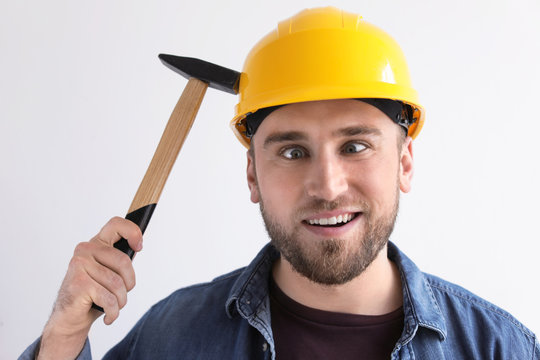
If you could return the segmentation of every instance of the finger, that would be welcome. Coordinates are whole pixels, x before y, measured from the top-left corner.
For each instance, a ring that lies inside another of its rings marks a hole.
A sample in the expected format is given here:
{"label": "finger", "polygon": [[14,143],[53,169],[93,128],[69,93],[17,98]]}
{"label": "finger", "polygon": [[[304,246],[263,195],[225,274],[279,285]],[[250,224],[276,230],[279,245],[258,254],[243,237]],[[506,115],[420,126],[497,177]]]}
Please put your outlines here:
{"label": "finger", "polygon": [[103,308],[105,314],[104,321],[105,324],[108,325],[112,324],[118,317],[120,308],[117,297],[112,293],[102,286],[96,281],[92,280],[93,284],[90,295],[93,302]]}
{"label": "finger", "polygon": [[89,276],[96,282],[107,290],[108,292],[113,294],[116,298],[116,302],[118,305],[119,309],[123,308],[127,302],[127,289],[123,278],[119,274],[104,266],[96,262],[92,266],[88,266],[86,270]]}
{"label": "finger", "polygon": [[111,219],[91,241],[99,241],[111,246],[116,242],[122,238],[127,239],[129,246],[134,250],[139,252],[142,248],[142,233],[139,227],[131,221],[120,217],[115,217]]}
{"label": "finger", "polygon": [[[97,281],[89,274],[88,269],[95,268],[97,264],[94,259],[75,255],[70,262],[71,269],[68,273],[60,290],[58,298],[55,304],[55,308],[61,311],[71,308],[75,310],[78,308],[86,313],[91,308],[91,304],[94,303],[102,307],[107,317],[106,324],[112,323],[118,317],[120,305],[117,296]],[[93,315],[93,320],[100,315],[94,311],[90,311]]]}
{"label": "finger", "polygon": [[128,291],[134,288],[136,282],[135,273],[131,260],[125,254],[114,248],[98,242],[86,242],[78,245],[74,255],[88,260],[84,262],[84,270],[90,274],[95,275],[95,280],[103,279],[105,285],[108,279],[113,284],[112,287],[107,287],[111,290],[116,289],[114,284],[118,281],[113,275],[105,270],[111,271],[121,278],[124,286]]}

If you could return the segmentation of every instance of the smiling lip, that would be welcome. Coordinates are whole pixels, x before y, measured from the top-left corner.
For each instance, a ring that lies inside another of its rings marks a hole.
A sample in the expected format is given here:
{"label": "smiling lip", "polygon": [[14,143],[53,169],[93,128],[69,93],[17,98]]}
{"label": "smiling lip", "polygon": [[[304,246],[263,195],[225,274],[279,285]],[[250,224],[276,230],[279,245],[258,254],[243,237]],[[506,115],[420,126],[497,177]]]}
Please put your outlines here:
{"label": "smiling lip", "polygon": [[[329,237],[335,237],[343,235],[351,229],[362,217],[362,212],[336,211],[325,213],[317,214],[309,217],[302,222],[302,224],[307,230],[320,236]],[[339,225],[337,226],[323,226],[325,225]]]}

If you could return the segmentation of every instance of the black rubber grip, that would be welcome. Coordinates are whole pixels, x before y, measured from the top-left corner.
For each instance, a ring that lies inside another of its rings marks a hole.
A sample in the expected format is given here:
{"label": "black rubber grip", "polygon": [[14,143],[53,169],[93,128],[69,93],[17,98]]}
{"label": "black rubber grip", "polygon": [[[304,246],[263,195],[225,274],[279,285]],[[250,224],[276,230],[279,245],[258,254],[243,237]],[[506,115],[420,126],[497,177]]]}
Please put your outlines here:
{"label": "black rubber grip", "polygon": [[[149,204],[130,213],[126,215],[126,219],[131,221],[138,225],[143,235],[151,218],[155,208],[157,204]],[[120,240],[116,242],[113,246],[128,255],[132,260],[135,253],[135,251],[129,247],[128,241],[122,237]],[[91,307],[104,313],[103,308],[93,303]]]}

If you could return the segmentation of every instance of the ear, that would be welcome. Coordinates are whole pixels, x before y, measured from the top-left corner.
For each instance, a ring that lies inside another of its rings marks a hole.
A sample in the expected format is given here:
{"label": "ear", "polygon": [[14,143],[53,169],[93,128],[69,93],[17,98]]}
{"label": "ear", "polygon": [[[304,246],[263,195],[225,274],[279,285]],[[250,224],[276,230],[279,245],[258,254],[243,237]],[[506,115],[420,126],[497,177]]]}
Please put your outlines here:
{"label": "ear", "polygon": [[400,190],[404,193],[408,193],[411,189],[411,183],[414,171],[413,160],[412,137],[407,137],[403,144],[401,152],[400,161],[400,172],[399,172]]}
{"label": "ear", "polygon": [[250,191],[250,198],[253,203],[259,203],[260,199],[257,182],[255,165],[255,161],[253,157],[249,151],[247,153],[247,171],[246,169],[248,186]]}

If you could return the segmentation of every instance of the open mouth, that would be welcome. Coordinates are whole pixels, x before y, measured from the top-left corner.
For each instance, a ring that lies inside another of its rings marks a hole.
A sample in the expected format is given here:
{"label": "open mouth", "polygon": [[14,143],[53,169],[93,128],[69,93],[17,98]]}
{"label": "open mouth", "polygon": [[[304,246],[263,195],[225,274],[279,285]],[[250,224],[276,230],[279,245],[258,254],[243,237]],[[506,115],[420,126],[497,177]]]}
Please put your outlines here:
{"label": "open mouth", "polygon": [[303,222],[306,224],[319,227],[340,227],[345,225],[356,218],[356,217],[362,213],[357,212],[355,213],[349,213],[331,217],[329,218],[324,218],[304,220]]}

